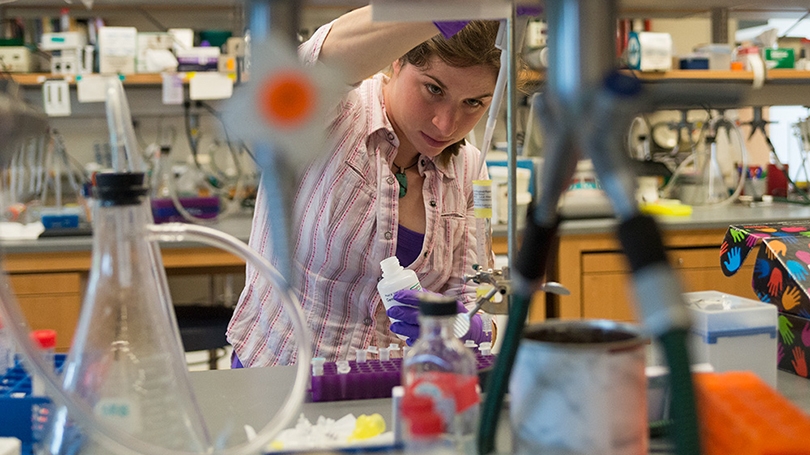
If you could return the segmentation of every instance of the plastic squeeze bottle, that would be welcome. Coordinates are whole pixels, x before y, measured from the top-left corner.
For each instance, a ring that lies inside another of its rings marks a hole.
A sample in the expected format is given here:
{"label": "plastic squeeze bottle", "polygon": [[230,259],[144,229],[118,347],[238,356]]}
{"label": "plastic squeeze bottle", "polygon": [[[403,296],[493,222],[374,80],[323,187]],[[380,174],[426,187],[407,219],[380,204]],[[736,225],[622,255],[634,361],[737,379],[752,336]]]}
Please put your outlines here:
{"label": "plastic squeeze bottle", "polygon": [[[397,291],[406,289],[415,290],[422,290],[422,287],[415,272],[413,270],[402,268],[397,257],[393,256],[383,260],[380,264],[383,272],[382,280],[378,282],[377,288],[386,310],[393,306],[403,305],[395,300],[393,296]],[[401,339],[408,339],[405,336],[397,335]],[[392,324],[398,320],[389,318]]]}

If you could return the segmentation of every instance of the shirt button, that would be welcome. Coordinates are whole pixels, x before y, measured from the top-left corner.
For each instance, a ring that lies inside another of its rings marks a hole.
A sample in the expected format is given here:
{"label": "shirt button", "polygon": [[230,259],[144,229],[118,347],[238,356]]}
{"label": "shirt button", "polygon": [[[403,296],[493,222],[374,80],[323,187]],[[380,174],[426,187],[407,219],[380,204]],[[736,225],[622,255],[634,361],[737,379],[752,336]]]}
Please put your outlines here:
{"label": "shirt button", "polygon": [[394,134],[389,132],[387,135],[387,137],[389,141],[393,141],[394,139]]}
{"label": "shirt button", "polygon": [[363,321],[363,324],[367,326],[370,326],[372,322],[372,320],[371,318],[367,316]]}
{"label": "shirt button", "polygon": [[393,237],[393,235],[391,231],[386,231],[384,234],[384,238],[387,240],[391,240]]}
{"label": "shirt button", "polygon": [[428,256],[428,252],[424,252],[426,253],[423,253],[423,257],[427,258]]}
{"label": "shirt button", "polygon": [[394,184],[395,180],[394,177],[389,176],[386,180],[388,184]]}
{"label": "shirt button", "polygon": [[431,200],[429,203],[431,207],[436,207],[437,203],[435,202],[437,201]]}
{"label": "shirt button", "polygon": [[424,160],[425,159],[421,160],[421,165],[424,166],[426,165],[426,161]]}

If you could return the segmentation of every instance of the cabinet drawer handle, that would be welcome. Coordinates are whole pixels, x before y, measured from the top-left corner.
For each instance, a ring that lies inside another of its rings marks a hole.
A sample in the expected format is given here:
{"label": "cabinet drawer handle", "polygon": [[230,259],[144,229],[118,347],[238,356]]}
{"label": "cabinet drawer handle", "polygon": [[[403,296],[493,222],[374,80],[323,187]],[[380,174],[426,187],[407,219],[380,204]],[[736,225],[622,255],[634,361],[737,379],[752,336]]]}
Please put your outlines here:
{"label": "cabinet drawer handle", "polygon": [[677,260],[678,265],[681,266],[683,265],[684,261],[685,260],[681,257],[680,256]]}

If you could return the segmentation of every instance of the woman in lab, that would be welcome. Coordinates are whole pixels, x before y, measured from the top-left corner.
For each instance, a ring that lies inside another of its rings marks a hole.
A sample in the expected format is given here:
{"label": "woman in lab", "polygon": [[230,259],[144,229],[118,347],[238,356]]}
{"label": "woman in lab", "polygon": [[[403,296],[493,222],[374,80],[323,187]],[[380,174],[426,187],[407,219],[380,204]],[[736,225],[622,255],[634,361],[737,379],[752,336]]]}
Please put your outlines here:
{"label": "woman in lab", "polygon": [[[416,272],[424,289],[455,297],[470,307],[474,298],[474,288],[464,283],[463,274],[474,272],[476,235],[471,182],[475,179],[480,151],[463,140],[486,112],[491,102],[499,68],[500,51],[494,46],[498,21],[472,21],[449,39],[433,23],[372,23],[370,6],[352,11],[319,29],[299,49],[299,55],[306,64],[324,63],[345,69],[347,89],[328,127],[330,153],[308,168],[300,184],[295,201],[294,219],[298,228],[293,251],[297,290],[313,339],[313,356],[334,360],[353,358],[357,349],[401,343],[392,329],[375,285],[381,277],[380,260],[396,255],[402,265]],[[292,326],[283,311],[280,296],[248,267],[246,284],[228,329],[228,340],[234,347],[233,367],[294,364],[296,353]],[[269,256],[267,194],[260,193],[256,203],[250,243],[259,253]],[[484,337],[479,324],[470,330],[468,337],[482,342]]]}

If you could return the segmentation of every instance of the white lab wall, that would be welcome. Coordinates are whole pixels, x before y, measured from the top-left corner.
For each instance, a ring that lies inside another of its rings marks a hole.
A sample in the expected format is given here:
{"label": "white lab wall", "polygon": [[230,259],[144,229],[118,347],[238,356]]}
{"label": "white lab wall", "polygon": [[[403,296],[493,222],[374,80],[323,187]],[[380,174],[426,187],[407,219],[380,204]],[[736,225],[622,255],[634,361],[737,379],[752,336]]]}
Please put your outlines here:
{"label": "white lab wall", "polygon": [[653,19],[651,22],[651,31],[655,32],[668,33],[672,36],[673,48],[673,56],[682,56],[691,53],[695,46],[711,42],[711,21],[707,18],[699,18],[675,19]]}

